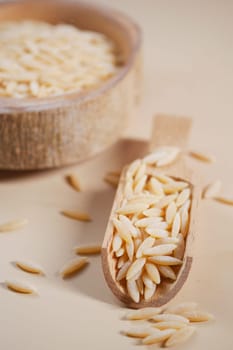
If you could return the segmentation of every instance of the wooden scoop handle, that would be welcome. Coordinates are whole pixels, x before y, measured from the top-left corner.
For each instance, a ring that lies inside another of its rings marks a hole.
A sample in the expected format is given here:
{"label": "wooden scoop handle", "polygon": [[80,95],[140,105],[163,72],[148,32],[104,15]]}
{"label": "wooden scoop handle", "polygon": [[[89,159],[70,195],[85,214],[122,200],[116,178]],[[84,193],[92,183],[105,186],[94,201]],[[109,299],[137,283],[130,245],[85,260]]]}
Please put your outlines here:
{"label": "wooden scoop handle", "polygon": [[168,115],[164,115],[156,115],[153,123],[151,139],[150,144],[150,150],[152,151],[156,148],[162,146],[175,146],[183,149],[187,146],[192,124],[192,119],[187,117],[174,116]]}
{"label": "wooden scoop handle", "polygon": [[[153,124],[150,145],[150,151],[152,152],[157,148],[163,146],[174,146],[180,148],[182,152],[186,148],[191,130],[192,124],[192,119],[187,117],[167,115],[160,114],[155,116]],[[152,173],[154,172],[166,173],[171,176],[178,177],[182,177],[192,182],[194,173],[187,165],[187,161],[181,152],[175,162],[163,167],[155,169]]]}

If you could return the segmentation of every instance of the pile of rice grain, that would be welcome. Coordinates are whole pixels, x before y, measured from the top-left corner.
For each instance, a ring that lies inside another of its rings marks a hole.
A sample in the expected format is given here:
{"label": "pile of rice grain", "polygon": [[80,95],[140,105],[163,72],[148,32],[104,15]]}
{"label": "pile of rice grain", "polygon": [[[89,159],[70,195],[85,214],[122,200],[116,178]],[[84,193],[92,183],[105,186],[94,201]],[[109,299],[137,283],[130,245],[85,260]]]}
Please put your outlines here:
{"label": "pile of rice grain", "polygon": [[61,24],[53,25],[48,23],[36,21],[24,21],[20,22],[0,22],[0,96],[5,97],[27,98],[28,97],[45,97],[57,95],[73,91],[81,92],[95,88],[114,75],[118,69],[117,62],[116,48],[113,42],[104,35],[96,32],[80,30],[71,25],[65,24]]}

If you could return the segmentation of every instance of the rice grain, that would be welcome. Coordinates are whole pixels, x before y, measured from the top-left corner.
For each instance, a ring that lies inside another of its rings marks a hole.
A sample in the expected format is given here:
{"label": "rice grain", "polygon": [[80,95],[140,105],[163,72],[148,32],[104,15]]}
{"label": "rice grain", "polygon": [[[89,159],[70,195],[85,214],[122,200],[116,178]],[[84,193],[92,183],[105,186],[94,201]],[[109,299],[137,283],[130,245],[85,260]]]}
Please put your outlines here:
{"label": "rice grain", "polygon": [[91,221],[91,217],[86,213],[81,212],[77,212],[65,210],[64,210],[60,212],[62,213],[61,214],[69,218],[74,220],[86,222],[90,222]]}
{"label": "rice grain", "polygon": [[74,250],[76,254],[85,255],[89,255],[100,254],[101,250],[101,246],[99,245],[88,245],[86,246],[79,246],[74,248]]}
{"label": "rice grain", "polygon": [[151,248],[146,248],[143,252],[144,255],[147,256],[165,255],[168,255],[172,253],[177,247],[177,245],[173,244],[163,244],[161,245],[157,245]]}
{"label": "rice grain", "polygon": [[32,274],[45,275],[44,271],[43,270],[40,266],[35,264],[35,263],[19,261],[16,261],[15,264],[18,268],[24,271]]}
{"label": "rice grain", "polygon": [[172,280],[176,280],[176,275],[175,273],[170,266],[165,266],[162,265],[158,266],[158,267],[160,274],[166,278],[168,278]]}
{"label": "rice grain", "polygon": [[170,336],[170,338],[166,341],[165,346],[166,347],[174,347],[180,344],[185,342],[192,336],[196,329],[194,328],[196,327],[187,326],[179,330]]}
{"label": "rice grain", "polygon": [[8,280],[4,282],[5,283],[8,289],[14,292],[24,294],[37,294],[37,292],[35,288],[24,283],[18,281]]}
{"label": "rice grain", "polygon": [[228,206],[233,206],[233,199],[231,198],[229,198],[221,196],[218,196],[213,199],[223,204],[230,205]]}
{"label": "rice grain", "polygon": [[153,285],[151,287],[145,286],[144,297],[145,301],[149,301],[153,296],[155,294],[156,288],[157,287],[156,284],[153,283]]}
{"label": "rice grain", "polygon": [[165,217],[168,224],[170,225],[173,221],[176,214],[177,208],[175,203],[174,201],[170,203],[167,208],[166,211]]}
{"label": "rice grain", "polygon": [[159,314],[151,317],[150,319],[154,322],[170,322],[176,321],[181,322],[185,324],[187,324],[189,323],[189,319],[185,317],[180,315],[164,313],[165,314]]}
{"label": "rice grain", "polygon": [[172,320],[169,320],[165,321],[157,322],[153,323],[153,327],[154,327],[161,330],[170,329],[179,329],[183,328],[187,326],[187,321],[183,322],[184,321]]}
{"label": "rice grain", "polygon": [[63,279],[72,277],[82,270],[85,266],[86,267],[89,262],[87,258],[76,258],[68,262],[64,265],[60,271],[60,275],[61,275]]}
{"label": "rice grain", "polygon": [[123,331],[123,334],[129,337],[138,338],[144,338],[151,334],[151,332],[154,330],[151,327],[146,324],[144,327],[143,325],[136,327],[132,327],[128,329]]}
{"label": "rice grain", "polygon": [[128,270],[131,264],[131,261],[128,261],[124,263],[118,272],[116,278],[117,281],[119,281],[126,277],[127,273]]}
{"label": "rice grain", "polygon": [[178,233],[180,232],[181,224],[180,214],[181,213],[177,212],[174,219],[172,226],[171,236],[173,237],[177,237]]}
{"label": "rice grain", "polygon": [[184,302],[168,307],[165,312],[168,313],[177,314],[181,314],[187,311],[192,311],[197,309],[198,308],[198,304],[194,302]]}
{"label": "rice grain", "polygon": [[142,242],[138,248],[136,253],[136,257],[137,259],[142,257],[144,255],[144,251],[149,248],[152,247],[155,242],[155,239],[152,237],[148,237],[143,241]]}
{"label": "rice grain", "polygon": [[190,311],[185,311],[181,313],[182,315],[183,316],[187,318],[191,322],[206,322],[214,319],[214,316],[211,314],[207,312],[199,310],[192,310]]}
{"label": "rice grain", "polygon": [[1,224],[0,225],[0,233],[8,232],[13,231],[14,231],[18,230],[22,228],[28,224],[28,220],[26,219],[18,219],[20,220],[16,220]]}
{"label": "rice grain", "polygon": [[112,248],[114,252],[118,251],[121,248],[122,244],[122,238],[118,235],[120,234],[115,234],[113,238],[112,244]]}
{"label": "rice grain", "polygon": [[182,264],[182,260],[175,258],[171,256],[152,256],[154,257],[149,257],[149,261],[156,264],[161,265],[167,266],[180,265]]}
{"label": "rice grain", "polygon": [[149,277],[155,284],[159,284],[161,280],[159,271],[157,267],[156,266],[156,265],[150,263],[146,263],[145,265],[145,269]]}
{"label": "rice grain", "polygon": [[179,207],[183,205],[190,197],[191,192],[189,188],[184,189],[180,194],[179,194],[177,199],[176,202],[177,207]]}
{"label": "rice grain", "polygon": [[136,259],[132,264],[128,270],[127,272],[126,279],[127,280],[129,280],[133,278],[137,273],[141,272],[142,269],[146,262],[146,259],[144,258],[139,258],[141,259]]}
{"label": "rice grain", "polygon": [[129,295],[133,300],[134,302],[138,303],[140,299],[140,295],[137,285],[136,281],[132,279],[128,280],[127,281],[127,290]]}
{"label": "rice grain", "polygon": [[212,163],[216,162],[216,160],[215,156],[205,153],[198,151],[190,151],[188,154],[192,157],[203,162]]}
{"label": "rice grain", "polygon": [[81,187],[77,176],[73,174],[69,174],[66,176],[66,180],[69,185],[75,190],[78,192],[82,191],[81,190]]}
{"label": "rice grain", "polygon": [[128,320],[147,320],[154,316],[155,315],[159,314],[162,312],[162,308],[160,307],[145,307],[147,308],[142,308],[137,310],[131,311],[130,312],[126,314],[125,318]]}
{"label": "rice grain", "polygon": [[148,345],[160,343],[164,341],[170,337],[175,333],[175,330],[173,329],[168,329],[164,330],[155,330],[148,336],[144,338],[142,342],[143,342],[144,345]]}

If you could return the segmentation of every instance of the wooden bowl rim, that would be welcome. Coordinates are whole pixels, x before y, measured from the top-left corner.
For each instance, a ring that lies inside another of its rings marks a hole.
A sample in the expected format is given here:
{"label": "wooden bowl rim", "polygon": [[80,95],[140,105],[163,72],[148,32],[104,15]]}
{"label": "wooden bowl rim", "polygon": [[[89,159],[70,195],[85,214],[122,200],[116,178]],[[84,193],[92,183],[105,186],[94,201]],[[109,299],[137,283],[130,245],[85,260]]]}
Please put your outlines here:
{"label": "wooden bowl rim", "polygon": [[[131,27],[135,34],[135,38],[133,47],[125,65],[119,69],[115,76],[111,78],[102,85],[92,90],[83,93],[71,92],[62,94],[58,96],[53,96],[45,98],[24,98],[20,99],[8,97],[0,97],[0,114],[7,113],[36,111],[35,112],[57,108],[63,108],[71,104],[79,105],[97,98],[118,84],[126,75],[128,73],[134,62],[137,54],[140,49],[142,41],[142,33],[139,25],[132,20],[129,16],[117,10],[110,7],[105,7],[104,5],[81,1],[63,0],[40,0],[40,2],[51,3],[58,5],[61,3],[68,3],[97,11],[98,13],[102,12],[105,16],[117,21],[117,17],[123,18]],[[19,6],[24,6],[31,3],[31,0],[24,0],[20,2],[14,1],[0,3],[0,7],[15,4]],[[125,30],[124,26],[121,27]]]}

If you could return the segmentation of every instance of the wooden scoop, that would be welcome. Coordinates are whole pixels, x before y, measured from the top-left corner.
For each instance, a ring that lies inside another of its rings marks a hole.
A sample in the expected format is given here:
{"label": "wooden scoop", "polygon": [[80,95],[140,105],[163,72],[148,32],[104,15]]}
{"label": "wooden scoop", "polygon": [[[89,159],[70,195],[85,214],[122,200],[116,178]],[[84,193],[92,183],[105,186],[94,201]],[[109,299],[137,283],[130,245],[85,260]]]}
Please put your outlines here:
{"label": "wooden scoop", "polygon": [[[102,265],[105,278],[109,287],[117,298],[128,306],[133,308],[137,308],[153,306],[160,306],[165,304],[173,298],[180,290],[188,276],[192,262],[192,248],[196,227],[197,209],[201,191],[197,179],[195,172],[187,167],[185,156],[181,153],[178,159],[173,163],[168,166],[159,168],[153,168],[152,171],[155,174],[161,173],[167,175],[183,180],[189,183],[192,191],[192,202],[190,212],[189,230],[186,239],[186,245],[183,259],[183,263],[179,269],[176,281],[171,282],[165,279],[157,288],[153,297],[148,301],[142,300],[138,303],[134,302],[119,282],[115,280],[116,266],[116,260],[111,249],[112,241],[114,230],[112,219],[123,198],[123,187],[125,183],[127,167],[122,172],[109,220],[106,231],[102,247]],[[190,118],[166,116],[160,115],[155,118],[150,149],[155,151],[156,147],[167,146],[175,146],[179,147],[183,150],[187,144],[192,122]]]}

